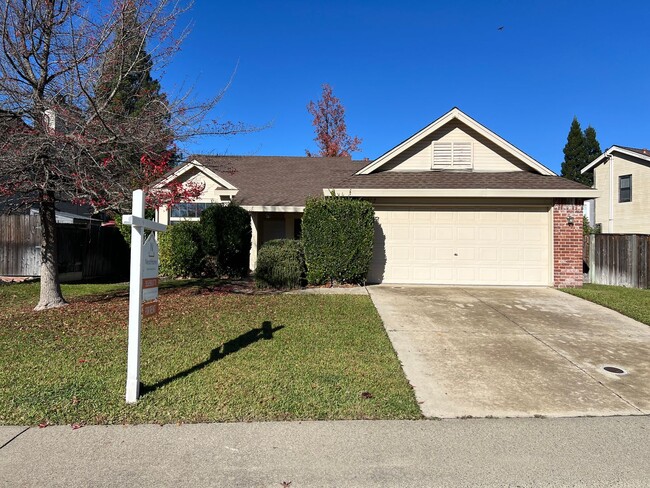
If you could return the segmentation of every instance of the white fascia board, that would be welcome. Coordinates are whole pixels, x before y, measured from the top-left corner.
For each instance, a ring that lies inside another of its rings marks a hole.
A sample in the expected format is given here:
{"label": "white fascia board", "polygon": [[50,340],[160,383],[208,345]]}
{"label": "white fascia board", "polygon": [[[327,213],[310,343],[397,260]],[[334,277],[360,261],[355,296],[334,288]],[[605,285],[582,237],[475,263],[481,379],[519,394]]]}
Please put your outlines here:
{"label": "white fascia board", "polygon": [[193,162],[186,162],[162,180],[151,188],[158,189],[162,188],[167,184],[180,176],[195,166]]}
{"label": "white fascia board", "polygon": [[457,119],[520,160],[543,175],[556,176],[556,173],[540,163],[481,124],[467,115],[457,108],[454,108],[408,139],[384,154],[372,163],[366,166],[357,172],[356,175],[370,174],[386,163],[395,156],[417,143],[452,120]]}
{"label": "white fascia board", "polygon": [[613,145],[606,151],[600,156],[586,166],[581,170],[581,174],[583,174],[588,171],[589,171],[602,162],[611,155],[614,151],[622,154],[641,159],[646,161],[650,161],[650,157],[637,152],[628,150],[615,145]]}
{"label": "white fascia board", "polygon": [[246,210],[250,212],[304,212],[305,206],[256,206],[242,205],[241,207]]}
{"label": "white fascia board", "polygon": [[196,160],[191,160],[182,165],[175,171],[152,187],[157,189],[162,188],[175,179],[179,177],[192,168],[196,168],[205,175],[219,184],[228,190],[238,190],[236,187]]}
{"label": "white fascia board", "polygon": [[223,178],[218,175],[213,171],[203,165],[197,160],[193,160],[192,163],[201,171],[207,176],[211,178],[225,188],[231,190],[237,190],[237,188]]}
{"label": "white fascia board", "polygon": [[395,156],[436,130],[449,121],[454,118],[454,112],[459,109],[454,108],[412,136],[388,151],[375,160],[375,161],[359,170],[356,174],[359,175],[370,174],[387,162]]}
{"label": "white fascia board", "polygon": [[450,197],[465,198],[469,197],[480,198],[591,198],[597,198],[598,191],[594,189],[581,189],[577,190],[561,189],[450,189],[352,189],[337,188],[333,189],[324,189],[323,194],[327,196],[333,193],[338,196],[351,197]]}

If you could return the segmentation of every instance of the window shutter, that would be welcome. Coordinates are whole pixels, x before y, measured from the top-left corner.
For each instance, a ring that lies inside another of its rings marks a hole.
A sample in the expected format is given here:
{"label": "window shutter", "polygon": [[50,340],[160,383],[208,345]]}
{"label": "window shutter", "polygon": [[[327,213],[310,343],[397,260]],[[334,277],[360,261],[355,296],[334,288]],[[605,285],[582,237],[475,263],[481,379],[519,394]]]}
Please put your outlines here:
{"label": "window shutter", "polygon": [[472,142],[433,142],[432,147],[432,169],[472,169],[473,165]]}
{"label": "window shutter", "polygon": [[442,142],[433,142],[433,163],[432,167],[435,169],[440,168],[447,168],[451,166],[452,162],[452,143]]}
{"label": "window shutter", "polygon": [[453,144],[453,160],[452,164],[454,168],[465,169],[472,169],[472,146],[471,142],[457,142]]}

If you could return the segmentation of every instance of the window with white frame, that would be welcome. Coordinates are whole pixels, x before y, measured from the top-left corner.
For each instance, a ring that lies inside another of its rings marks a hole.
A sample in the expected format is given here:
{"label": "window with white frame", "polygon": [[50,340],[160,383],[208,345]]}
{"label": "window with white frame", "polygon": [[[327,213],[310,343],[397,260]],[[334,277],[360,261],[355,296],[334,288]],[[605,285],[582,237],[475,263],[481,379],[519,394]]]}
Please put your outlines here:
{"label": "window with white frame", "polygon": [[211,203],[191,202],[189,203],[182,203],[174,204],[171,209],[171,214],[170,216],[172,220],[194,220],[198,219],[203,211],[210,206],[215,204]]}
{"label": "window with white frame", "polygon": [[473,154],[471,142],[432,142],[432,169],[473,169]]}
{"label": "window with white frame", "polygon": [[632,175],[625,175],[623,176],[619,176],[619,203],[631,202],[632,194]]}

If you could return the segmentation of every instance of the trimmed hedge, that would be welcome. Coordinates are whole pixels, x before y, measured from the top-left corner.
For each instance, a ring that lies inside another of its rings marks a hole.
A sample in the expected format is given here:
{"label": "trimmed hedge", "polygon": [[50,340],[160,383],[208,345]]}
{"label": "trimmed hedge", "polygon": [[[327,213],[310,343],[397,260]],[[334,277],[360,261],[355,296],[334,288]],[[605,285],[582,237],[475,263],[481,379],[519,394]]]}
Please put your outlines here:
{"label": "trimmed hedge", "polygon": [[301,242],[297,240],[287,239],[279,239],[269,241],[260,248],[257,258],[257,266],[255,272],[256,283],[260,287],[267,287],[281,289],[289,289],[298,288],[304,285],[305,280],[306,270],[303,247]]}
{"label": "trimmed hedge", "polygon": [[349,283],[364,283],[369,269],[373,251],[374,225],[374,209],[370,202],[342,197],[322,197],[308,199],[302,221],[302,237],[304,248],[308,283],[313,284],[321,284],[326,282]]}
{"label": "trimmed hedge", "polygon": [[171,277],[184,277],[200,275],[203,269],[204,263],[204,255],[201,244],[201,225],[197,222],[181,222],[168,227],[166,231],[159,234],[159,248],[160,270],[161,274]]}
{"label": "trimmed hedge", "polygon": [[240,277],[248,275],[252,235],[250,215],[247,211],[232,203],[226,206],[216,205],[210,207],[203,211],[200,218],[203,247],[206,255],[210,274],[225,275],[232,277]]}

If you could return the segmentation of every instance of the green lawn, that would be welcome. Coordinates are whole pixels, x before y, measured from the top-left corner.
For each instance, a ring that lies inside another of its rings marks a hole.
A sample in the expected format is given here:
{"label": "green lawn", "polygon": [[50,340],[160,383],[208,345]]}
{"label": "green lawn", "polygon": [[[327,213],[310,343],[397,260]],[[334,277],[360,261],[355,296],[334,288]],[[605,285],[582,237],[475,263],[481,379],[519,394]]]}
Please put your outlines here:
{"label": "green lawn", "polygon": [[617,311],[640,322],[650,325],[650,290],[591,284],[587,284],[580,288],[571,288],[563,289],[562,291],[582,298],[604,306]]}
{"label": "green lawn", "polygon": [[0,285],[0,424],[101,424],[155,422],[159,423],[299,419],[412,419],[420,417],[418,405],[370,299],[365,296],[329,295],[238,294],[213,282],[168,285],[161,293],[161,312],[157,317],[143,321],[141,377],[146,392],[136,406],[124,404],[127,334],[127,288],[123,285],[64,285],[64,293],[72,304],[61,309],[33,313],[32,308],[37,300],[38,284]]}

